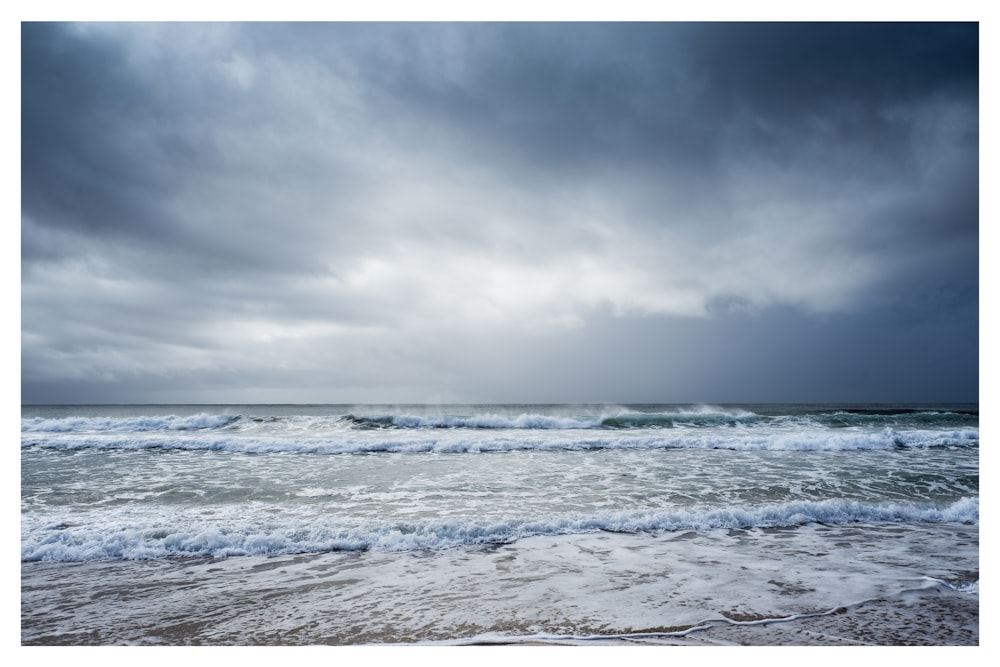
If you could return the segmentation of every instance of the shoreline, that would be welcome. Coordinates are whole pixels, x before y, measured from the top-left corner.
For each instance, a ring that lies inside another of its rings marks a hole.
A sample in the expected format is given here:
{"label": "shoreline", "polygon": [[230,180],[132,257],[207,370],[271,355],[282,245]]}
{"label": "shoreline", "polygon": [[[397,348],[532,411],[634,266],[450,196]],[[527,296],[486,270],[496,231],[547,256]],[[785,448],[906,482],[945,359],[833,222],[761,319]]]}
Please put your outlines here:
{"label": "shoreline", "polygon": [[[767,533],[732,537],[724,531],[695,536],[594,533],[522,540],[509,545],[401,553],[351,552],[181,560],[97,561],[78,563],[21,563],[21,645],[404,646],[512,645],[713,646],[978,646],[980,597],[977,589],[911,575],[906,562],[875,575],[877,561],[910,553],[907,547],[893,555],[881,548],[873,553],[856,525],[832,535],[825,530]],[[961,535],[974,539],[978,526],[925,527],[908,540],[933,540],[943,549]],[[979,571],[958,560],[949,567],[977,582]],[[821,539],[840,553],[820,554]],[[835,546],[849,532],[856,546]],[[774,562],[782,547],[794,551]],[[813,556],[795,556],[807,547]],[[856,578],[878,577],[863,585]]]}

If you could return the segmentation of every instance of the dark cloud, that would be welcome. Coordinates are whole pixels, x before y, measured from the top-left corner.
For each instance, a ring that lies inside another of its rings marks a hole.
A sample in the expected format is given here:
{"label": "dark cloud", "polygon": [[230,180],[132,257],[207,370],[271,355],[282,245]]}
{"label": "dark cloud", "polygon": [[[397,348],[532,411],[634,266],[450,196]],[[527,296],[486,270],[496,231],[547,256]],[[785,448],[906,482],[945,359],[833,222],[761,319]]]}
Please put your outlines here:
{"label": "dark cloud", "polygon": [[978,26],[974,24],[24,24],[22,28],[22,388],[24,401],[100,400],[748,400],[965,400],[976,395],[978,311]]}
{"label": "dark cloud", "polygon": [[690,57],[694,75],[708,77],[714,90],[726,92],[724,101],[735,107],[790,120],[803,120],[803,114],[826,116],[832,107],[874,110],[922,100],[931,95],[977,96],[978,87],[978,24],[904,23],[786,23],[749,25],[728,23],[696,26],[697,36],[690,40]]}

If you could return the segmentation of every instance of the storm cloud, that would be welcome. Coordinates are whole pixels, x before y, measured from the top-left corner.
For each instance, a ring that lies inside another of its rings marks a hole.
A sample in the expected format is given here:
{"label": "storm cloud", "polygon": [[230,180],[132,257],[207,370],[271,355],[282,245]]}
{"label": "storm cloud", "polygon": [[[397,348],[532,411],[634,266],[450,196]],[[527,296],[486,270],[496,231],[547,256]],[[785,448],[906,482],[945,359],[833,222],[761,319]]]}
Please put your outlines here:
{"label": "storm cloud", "polygon": [[21,351],[23,402],[338,402],[539,401],[551,402],[974,401],[978,399],[978,26],[974,24],[607,24],[412,23],[86,24],[24,23],[22,27]]}

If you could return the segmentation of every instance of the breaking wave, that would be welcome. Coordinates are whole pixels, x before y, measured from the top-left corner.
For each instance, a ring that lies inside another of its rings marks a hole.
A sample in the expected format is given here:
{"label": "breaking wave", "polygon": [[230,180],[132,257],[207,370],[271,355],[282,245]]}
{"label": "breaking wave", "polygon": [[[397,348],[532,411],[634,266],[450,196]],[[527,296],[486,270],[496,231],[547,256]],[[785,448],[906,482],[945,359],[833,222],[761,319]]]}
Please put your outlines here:
{"label": "breaking wave", "polygon": [[135,432],[208,430],[225,428],[240,420],[241,416],[199,414],[191,416],[170,416],[147,417],[143,416],[126,418],[114,417],[99,417],[25,418],[21,420],[21,433],[29,432],[46,433],[95,432],[108,431]]}
{"label": "breaking wave", "polygon": [[787,427],[792,428],[810,427],[836,429],[854,427],[873,428],[978,427],[978,410],[922,410],[897,408],[820,410],[812,413],[767,415],[744,409],[709,406],[696,407],[648,412],[619,408],[580,414],[559,414],[486,412],[467,414],[349,413],[332,416],[301,415],[288,417],[220,414],[200,414],[188,416],[85,417],[71,416],[56,418],[31,417],[21,419],[21,433],[155,432],[160,431],[250,430],[279,423],[291,430],[327,431],[362,430],[615,430],[646,430],[667,429]]}
{"label": "breaking wave", "polygon": [[809,524],[979,522],[979,498],[963,498],[946,506],[927,506],[908,503],[864,503],[846,500],[802,501],[760,507],[616,512],[584,517],[545,517],[517,520],[438,520],[415,523],[374,522],[351,526],[312,522],[308,526],[271,524],[259,521],[235,525],[217,525],[195,518],[173,515],[147,525],[59,525],[38,527],[21,535],[21,561],[76,561],[198,556],[211,557],[367,550],[398,552],[508,543],[525,538],[606,531],[635,533],[695,530],[791,527]]}
{"label": "breaking wave", "polygon": [[525,451],[580,451],[618,449],[641,450],[691,449],[749,451],[830,451],[910,449],[979,446],[978,428],[898,431],[887,428],[877,431],[851,431],[837,430],[806,432],[797,431],[741,432],[705,431],[631,434],[627,432],[612,433],[601,436],[580,436],[569,433],[555,433],[542,437],[492,435],[479,437],[453,433],[443,434],[411,433],[404,437],[358,438],[346,433],[324,436],[262,436],[235,434],[231,436],[190,433],[180,436],[167,433],[118,435],[106,433],[75,433],[67,437],[22,435],[22,447],[60,450],[151,450],[225,451],[251,453],[349,454],[398,453],[479,453]]}

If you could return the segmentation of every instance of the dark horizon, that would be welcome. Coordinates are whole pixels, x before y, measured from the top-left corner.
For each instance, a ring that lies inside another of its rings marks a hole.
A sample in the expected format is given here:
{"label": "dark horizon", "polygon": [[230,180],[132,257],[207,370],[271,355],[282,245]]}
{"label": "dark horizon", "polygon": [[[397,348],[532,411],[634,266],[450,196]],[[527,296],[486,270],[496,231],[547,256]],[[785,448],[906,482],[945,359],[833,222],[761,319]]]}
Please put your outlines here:
{"label": "dark horizon", "polygon": [[406,407],[410,406],[431,407],[519,407],[523,406],[554,407],[558,406],[569,407],[578,406],[582,407],[677,406],[706,407],[723,407],[821,406],[862,408],[867,406],[908,408],[980,405],[977,401],[950,402],[946,401],[928,402],[847,402],[843,401],[825,402],[714,402],[706,401],[684,402],[652,402],[598,401],[586,403],[570,402],[566,403],[542,402],[527,403],[523,402],[471,403],[402,403],[398,402],[378,403],[349,402],[341,403],[159,403],[22,403],[20,407],[165,407],[262,406],[285,407]]}

